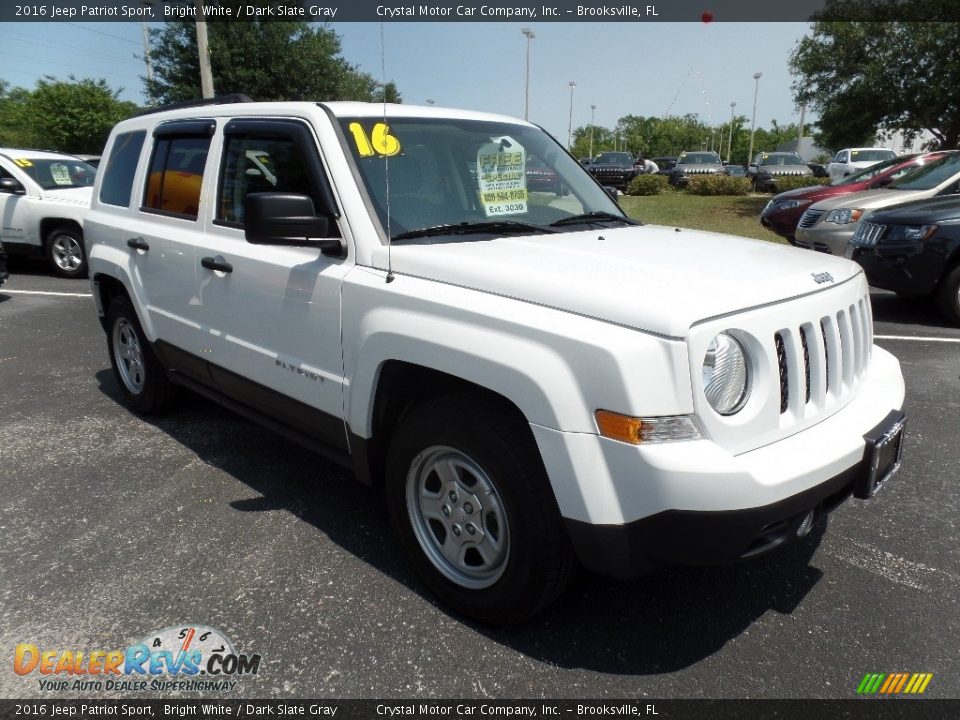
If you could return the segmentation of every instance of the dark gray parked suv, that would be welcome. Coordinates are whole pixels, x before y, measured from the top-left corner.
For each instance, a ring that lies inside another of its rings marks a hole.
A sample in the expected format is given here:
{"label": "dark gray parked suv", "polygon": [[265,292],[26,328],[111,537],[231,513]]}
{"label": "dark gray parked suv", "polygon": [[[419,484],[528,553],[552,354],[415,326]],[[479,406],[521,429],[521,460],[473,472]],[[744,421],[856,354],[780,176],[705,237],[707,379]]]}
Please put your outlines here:
{"label": "dark gray parked suv", "polygon": [[753,182],[755,190],[759,191],[766,190],[778,191],[778,180],[785,177],[810,176],[814,174],[799,154],[791,152],[758,153],[749,165],[748,170],[748,175]]}
{"label": "dark gray parked suv", "polygon": [[638,170],[634,166],[634,160],[629,152],[601,152],[587,168],[589,172],[595,176],[601,185],[614,187],[625,192],[634,177],[638,174]]}
{"label": "dark gray parked suv", "polygon": [[724,174],[724,166],[718,154],[710,151],[701,152],[683,152],[679,155],[670,175],[670,183],[677,187],[685,187],[689,181],[690,177],[702,175]]}

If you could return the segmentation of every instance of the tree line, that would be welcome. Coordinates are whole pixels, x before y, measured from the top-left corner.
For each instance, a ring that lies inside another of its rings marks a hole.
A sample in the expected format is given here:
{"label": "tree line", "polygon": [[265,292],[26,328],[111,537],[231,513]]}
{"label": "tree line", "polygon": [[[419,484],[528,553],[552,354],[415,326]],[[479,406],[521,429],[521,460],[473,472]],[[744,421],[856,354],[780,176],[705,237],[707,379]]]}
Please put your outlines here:
{"label": "tree line", "polygon": [[[706,125],[696,115],[688,114],[683,116],[649,117],[630,115],[620,118],[613,128],[587,125],[574,129],[571,153],[578,157],[587,157],[604,151],[619,150],[649,158],[664,156],[675,156],[684,151],[712,150],[720,153],[724,161],[728,156],[728,144],[732,146],[730,161],[735,164],[746,164],[749,150],[750,131],[749,118],[740,115],[733,117],[731,133],[730,121],[720,125]],[[800,130],[796,123],[781,125],[773,119],[769,129],[757,127],[754,134],[754,152],[774,151],[781,143],[796,139]]]}
{"label": "tree line", "polygon": [[[241,92],[257,100],[345,100],[401,102],[402,98],[394,82],[381,83],[343,58],[339,34],[326,26],[297,22],[269,22],[209,22],[208,41],[215,96]],[[77,79],[70,75],[67,81],[43,76],[32,89],[11,86],[0,78],[0,146],[41,148],[73,153],[100,154],[111,127],[142,109],[135,104],[118,99],[123,89],[111,89],[104,79]],[[150,29],[149,44],[154,78],[143,80],[149,107],[202,97],[195,24],[192,20],[166,22],[162,27]],[[240,4],[235,0],[221,0],[221,4]],[[246,3],[261,3],[265,0],[242,0]]]}

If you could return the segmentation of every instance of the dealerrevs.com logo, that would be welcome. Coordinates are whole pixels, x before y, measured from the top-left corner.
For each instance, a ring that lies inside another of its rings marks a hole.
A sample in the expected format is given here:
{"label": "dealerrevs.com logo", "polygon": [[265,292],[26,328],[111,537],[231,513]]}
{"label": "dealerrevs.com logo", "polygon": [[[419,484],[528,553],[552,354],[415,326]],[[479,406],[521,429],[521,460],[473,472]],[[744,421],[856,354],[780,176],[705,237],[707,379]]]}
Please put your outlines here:
{"label": "dealerrevs.com logo", "polygon": [[41,691],[198,691],[202,692],[231,691],[236,686],[238,677],[258,674],[262,655],[237,653],[231,640],[218,630],[206,626],[185,624],[157,631],[123,649],[108,650],[44,649],[33,643],[19,643],[14,650],[14,671],[17,675],[37,677]]}

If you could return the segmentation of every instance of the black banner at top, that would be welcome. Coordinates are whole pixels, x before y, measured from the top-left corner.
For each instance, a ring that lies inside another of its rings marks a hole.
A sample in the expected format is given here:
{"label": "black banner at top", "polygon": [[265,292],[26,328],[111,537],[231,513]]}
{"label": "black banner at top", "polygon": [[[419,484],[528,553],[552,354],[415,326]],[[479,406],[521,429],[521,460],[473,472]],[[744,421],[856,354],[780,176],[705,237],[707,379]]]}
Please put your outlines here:
{"label": "black banner at top", "polygon": [[960,22],[960,2],[950,0],[640,0],[344,0],[201,0],[199,13],[195,0],[38,0],[34,2],[5,0],[0,6],[0,22],[91,22],[156,22],[186,19],[204,19],[211,22],[278,21],[355,22],[618,22],[635,23],[682,22],[771,22],[808,21],[822,17],[839,21]]}

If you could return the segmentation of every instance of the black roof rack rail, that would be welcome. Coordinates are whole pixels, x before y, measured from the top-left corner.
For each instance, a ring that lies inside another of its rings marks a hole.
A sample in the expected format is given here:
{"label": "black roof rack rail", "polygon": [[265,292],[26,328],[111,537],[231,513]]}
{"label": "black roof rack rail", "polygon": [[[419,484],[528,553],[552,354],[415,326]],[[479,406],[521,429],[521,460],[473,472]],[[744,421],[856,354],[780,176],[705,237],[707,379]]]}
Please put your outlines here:
{"label": "black roof rack rail", "polygon": [[211,105],[254,102],[250,97],[244,94],[229,94],[212,98],[184,101],[170,104],[155,108],[148,108],[135,113],[137,117],[170,110]]}

